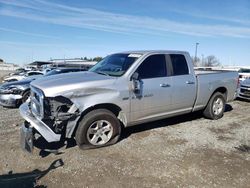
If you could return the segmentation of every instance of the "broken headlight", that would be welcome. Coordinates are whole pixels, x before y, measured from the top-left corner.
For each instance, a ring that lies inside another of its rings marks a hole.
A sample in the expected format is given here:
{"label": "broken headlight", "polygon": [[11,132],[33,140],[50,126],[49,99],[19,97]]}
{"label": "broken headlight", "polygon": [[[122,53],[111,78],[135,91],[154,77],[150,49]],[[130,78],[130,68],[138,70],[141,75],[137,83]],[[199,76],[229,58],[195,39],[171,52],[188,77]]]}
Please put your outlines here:
{"label": "broken headlight", "polygon": [[0,88],[0,93],[3,94],[21,94],[23,90],[22,89],[21,87],[14,85],[12,86],[4,87]]}
{"label": "broken headlight", "polygon": [[53,127],[54,127],[55,132],[58,132],[62,130],[65,126],[69,119],[76,117],[79,113],[78,114],[78,110],[74,104],[68,99],[64,97],[60,96],[57,97],[49,98],[45,98],[44,101],[44,117],[43,121],[52,126]]}

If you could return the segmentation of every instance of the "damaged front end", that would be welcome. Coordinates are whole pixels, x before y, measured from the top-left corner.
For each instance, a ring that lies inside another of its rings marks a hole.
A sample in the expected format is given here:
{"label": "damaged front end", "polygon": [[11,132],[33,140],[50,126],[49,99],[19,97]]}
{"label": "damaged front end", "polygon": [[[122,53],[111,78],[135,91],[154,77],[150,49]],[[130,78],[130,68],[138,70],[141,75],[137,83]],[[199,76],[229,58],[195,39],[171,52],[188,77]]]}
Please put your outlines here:
{"label": "damaged front end", "polygon": [[21,116],[25,119],[25,123],[23,125],[21,129],[21,142],[22,148],[29,152],[32,152],[33,146],[34,133],[37,132],[48,142],[57,142],[64,138],[70,138],[72,135],[77,122],[80,117],[79,110],[73,102],[67,98],[62,96],[54,97],[45,97],[42,91],[34,87],[31,87],[31,95],[29,103],[25,103],[20,106],[20,112]]}
{"label": "damaged front end", "polygon": [[[43,122],[52,127],[56,134],[57,133],[61,133],[65,131],[66,138],[67,137],[71,137],[71,132],[69,132],[70,128],[72,128],[72,126],[67,127],[73,123],[71,122],[75,123],[80,116],[79,110],[76,106],[76,105],[71,102],[68,98],[61,96],[57,96],[59,97],[50,98],[46,98],[44,101],[44,113]],[[68,128],[68,129],[65,128],[69,127]]]}

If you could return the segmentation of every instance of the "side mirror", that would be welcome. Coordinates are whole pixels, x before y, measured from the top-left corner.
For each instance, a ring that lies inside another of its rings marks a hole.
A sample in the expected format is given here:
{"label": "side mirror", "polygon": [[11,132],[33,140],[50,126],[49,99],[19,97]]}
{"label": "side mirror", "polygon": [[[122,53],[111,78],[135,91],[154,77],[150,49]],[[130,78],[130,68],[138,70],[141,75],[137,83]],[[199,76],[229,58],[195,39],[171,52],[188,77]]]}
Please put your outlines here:
{"label": "side mirror", "polygon": [[139,73],[135,72],[134,73],[131,78],[131,80],[139,80]]}
{"label": "side mirror", "polygon": [[139,79],[139,75],[136,71],[132,76],[131,78],[132,82],[132,90],[133,90],[135,94],[140,94],[141,90],[141,81]]}

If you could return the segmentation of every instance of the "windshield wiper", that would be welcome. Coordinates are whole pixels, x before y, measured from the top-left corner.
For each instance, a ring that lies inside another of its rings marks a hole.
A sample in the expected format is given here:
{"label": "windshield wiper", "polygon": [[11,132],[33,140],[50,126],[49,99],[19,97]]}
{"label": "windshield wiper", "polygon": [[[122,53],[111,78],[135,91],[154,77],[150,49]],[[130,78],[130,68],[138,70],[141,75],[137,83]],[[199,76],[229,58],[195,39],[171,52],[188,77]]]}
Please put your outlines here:
{"label": "windshield wiper", "polygon": [[110,76],[110,75],[104,72],[98,71],[95,72],[102,75]]}

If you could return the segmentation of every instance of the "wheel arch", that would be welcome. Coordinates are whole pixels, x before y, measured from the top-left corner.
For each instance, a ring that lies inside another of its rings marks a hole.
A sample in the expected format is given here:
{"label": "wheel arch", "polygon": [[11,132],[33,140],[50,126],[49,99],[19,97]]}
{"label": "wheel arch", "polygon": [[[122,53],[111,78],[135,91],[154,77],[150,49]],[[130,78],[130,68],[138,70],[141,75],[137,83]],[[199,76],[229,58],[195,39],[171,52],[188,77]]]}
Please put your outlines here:
{"label": "wheel arch", "polygon": [[105,109],[110,111],[118,118],[121,123],[122,128],[125,127],[126,123],[126,117],[123,117],[126,115],[121,115],[122,110],[118,105],[111,103],[101,103],[103,104],[99,104],[92,106],[89,107],[82,112],[80,117],[77,122],[75,128],[74,126],[74,130],[72,136],[75,136],[76,131],[79,125],[79,123],[86,114],[94,110],[101,109]]}
{"label": "wheel arch", "polygon": [[112,103],[101,103],[103,104],[99,104],[89,107],[82,112],[81,116],[83,116],[89,112],[93,110],[100,109],[106,109],[110,111],[116,116],[118,116],[120,111],[122,110],[119,106]]}
{"label": "wheel arch", "polygon": [[212,94],[210,98],[217,92],[218,92],[222,93],[225,97],[226,102],[227,100],[227,92],[228,92],[226,87],[220,87],[216,89]]}

